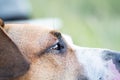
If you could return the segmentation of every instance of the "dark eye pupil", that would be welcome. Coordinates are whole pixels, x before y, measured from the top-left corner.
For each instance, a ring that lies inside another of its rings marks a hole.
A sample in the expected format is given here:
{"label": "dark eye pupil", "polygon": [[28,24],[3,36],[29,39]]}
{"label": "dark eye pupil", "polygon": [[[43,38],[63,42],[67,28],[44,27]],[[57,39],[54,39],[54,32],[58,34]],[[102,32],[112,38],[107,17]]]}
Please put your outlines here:
{"label": "dark eye pupil", "polygon": [[64,48],[64,46],[63,45],[58,43],[58,45],[57,43],[58,47],[57,50],[60,50]]}

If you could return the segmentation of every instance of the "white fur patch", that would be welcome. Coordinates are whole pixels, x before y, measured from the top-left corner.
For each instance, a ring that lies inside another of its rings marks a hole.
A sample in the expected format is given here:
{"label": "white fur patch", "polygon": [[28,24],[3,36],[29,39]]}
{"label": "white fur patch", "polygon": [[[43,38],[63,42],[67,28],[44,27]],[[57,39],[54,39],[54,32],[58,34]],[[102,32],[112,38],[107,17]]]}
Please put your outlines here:
{"label": "white fur patch", "polygon": [[87,74],[90,80],[112,80],[113,75],[112,74],[108,68],[107,67],[106,62],[102,59],[102,55],[103,49],[99,49],[95,48],[97,49],[85,48],[77,48],[76,50],[76,54],[79,61],[84,67],[85,71]]}
{"label": "white fur patch", "polygon": [[74,49],[77,57],[80,64],[82,64],[85,72],[85,75],[87,75],[89,79],[90,80],[115,80],[113,79],[113,75],[111,71],[111,69],[110,71],[107,65],[107,62],[104,61],[102,57],[102,53],[104,52],[104,49],[93,48],[89,48],[81,47],[74,45],[70,36],[66,35],[63,35],[66,40],[70,46]]}

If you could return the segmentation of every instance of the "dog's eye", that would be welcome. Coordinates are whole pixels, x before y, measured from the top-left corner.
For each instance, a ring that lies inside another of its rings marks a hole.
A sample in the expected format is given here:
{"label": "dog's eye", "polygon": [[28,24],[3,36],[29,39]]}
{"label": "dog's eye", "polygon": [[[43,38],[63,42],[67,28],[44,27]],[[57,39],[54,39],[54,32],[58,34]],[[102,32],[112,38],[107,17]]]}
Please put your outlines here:
{"label": "dog's eye", "polygon": [[58,42],[47,49],[47,52],[52,53],[64,53],[66,50],[66,45],[63,40],[62,40],[58,41]]}
{"label": "dog's eye", "polygon": [[64,49],[64,45],[61,45],[58,41],[58,43],[51,47],[50,49],[53,50],[60,50]]}

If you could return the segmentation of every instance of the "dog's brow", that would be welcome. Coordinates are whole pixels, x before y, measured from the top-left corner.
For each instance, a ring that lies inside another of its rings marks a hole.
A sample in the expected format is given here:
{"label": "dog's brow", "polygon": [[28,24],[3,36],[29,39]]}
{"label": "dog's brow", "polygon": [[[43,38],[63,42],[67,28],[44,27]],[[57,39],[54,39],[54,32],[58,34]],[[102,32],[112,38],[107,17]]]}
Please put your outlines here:
{"label": "dog's brow", "polygon": [[50,33],[59,39],[62,37],[60,32],[55,31],[51,31]]}

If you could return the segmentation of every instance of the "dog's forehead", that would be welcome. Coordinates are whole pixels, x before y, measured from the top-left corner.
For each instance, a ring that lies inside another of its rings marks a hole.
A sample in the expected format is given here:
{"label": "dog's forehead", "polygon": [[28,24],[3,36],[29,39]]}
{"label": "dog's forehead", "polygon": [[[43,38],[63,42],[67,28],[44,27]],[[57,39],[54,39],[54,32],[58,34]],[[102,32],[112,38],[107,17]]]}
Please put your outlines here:
{"label": "dog's forehead", "polygon": [[50,31],[54,29],[50,27],[38,26],[37,26],[30,24],[6,24],[5,27],[6,32],[7,31],[18,32],[18,29],[20,34],[21,32],[24,33],[25,32],[26,33],[30,33],[30,31],[34,32],[33,31],[36,33],[44,33],[45,31],[45,33]]}
{"label": "dog's forehead", "polygon": [[[35,38],[35,36],[39,37],[37,36],[52,34],[53,36],[58,37],[53,34],[53,33],[58,31],[55,30],[51,27],[37,26],[30,24],[6,24],[4,28],[7,32],[7,33],[11,34],[15,36],[19,36],[20,35],[24,36],[29,35],[33,36],[33,34]],[[25,34],[23,35],[21,34]],[[45,37],[46,36],[44,36],[44,37]]]}
{"label": "dog's forehead", "polygon": [[31,51],[34,51],[30,53],[34,53],[41,51],[40,50],[44,49],[53,44],[58,40],[59,36],[57,34],[58,31],[53,30],[52,28],[37,26],[32,25],[28,24],[7,24],[5,27],[5,29],[8,34],[18,47],[25,53],[29,53],[29,51],[33,50]]}
{"label": "dog's forehead", "polygon": [[34,42],[38,42],[38,39],[40,41],[49,40],[47,39],[51,38],[55,37],[54,38],[56,37],[53,33],[58,31],[53,31],[53,29],[51,28],[46,27],[36,26],[28,24],[7,24],[5,27],[6,32],[7,30],[8,36],[9,34],[11,38],[18,41],[18,40],[21,41],[19,40],[24,41],[28,42],[27,41],[29,42],[30,41]]}

